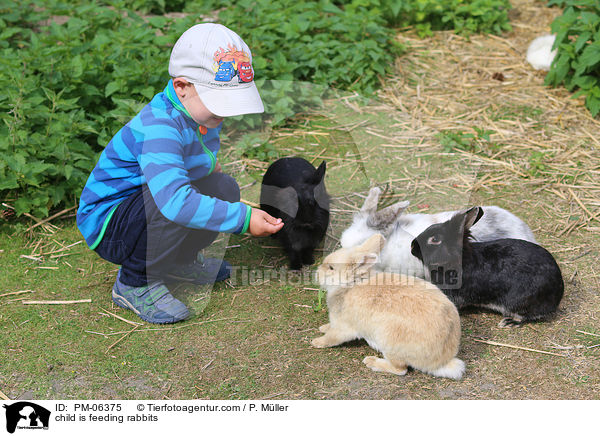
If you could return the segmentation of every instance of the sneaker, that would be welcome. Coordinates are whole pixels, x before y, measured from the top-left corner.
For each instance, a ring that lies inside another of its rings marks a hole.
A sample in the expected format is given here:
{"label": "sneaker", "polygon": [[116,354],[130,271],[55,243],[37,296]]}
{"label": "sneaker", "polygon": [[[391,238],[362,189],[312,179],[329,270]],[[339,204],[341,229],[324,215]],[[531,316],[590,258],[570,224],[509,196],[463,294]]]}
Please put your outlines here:
{"label": "sneaker", "polygon": [[213,258],[205,258],[199,253],[196,260],[191,263],[183,265],[175,265],[166,275],[165,279],[175,281],[190,282],[198,285],[209,284],[227,279],[230,275],[231,269],[231,265],[225,260]]}
{"label": "sneaker", "polygon": [[123,284],[120,280],[120,271],[112,290],[112,298],[115,304],[123,308],[132,310],[144,321],[157,324],[172,323],[184,320],[189,316],[189,312],[187,308],[183,303],[172,296],[168,289],[162,281],[156,281],[140,287],[136,287]]}

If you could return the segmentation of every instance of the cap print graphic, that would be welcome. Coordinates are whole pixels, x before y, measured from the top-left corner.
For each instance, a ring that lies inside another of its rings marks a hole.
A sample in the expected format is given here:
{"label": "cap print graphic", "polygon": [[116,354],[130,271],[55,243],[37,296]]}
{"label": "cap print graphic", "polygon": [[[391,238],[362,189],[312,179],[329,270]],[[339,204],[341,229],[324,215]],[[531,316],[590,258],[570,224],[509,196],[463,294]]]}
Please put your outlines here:
{"label": "cap print graphic", "polygon": [[193,84],[201,100],[210,112],[218,116],[224,117],[264,112],[264,107],[254,81],[254,72],[252,68],[252,56],[251,51],[239,35],[221,24],[209,23],[202,23],[194,26],[185,31],[176,43],[172,51],[169,66],[169,73],[172,78],[181,77]]}
{"label": "cap print graphic", "polygon": [[251,64],[251,59],[249,55],[242,50],[238,50],[235,46],[229,45],[226,51],[221,47],[214,53],[214,63],[213,68],[216,73],[214,79],[217,81],[228,82],[232,80],[237,76],[239,83],[252,81],[254,76]]}

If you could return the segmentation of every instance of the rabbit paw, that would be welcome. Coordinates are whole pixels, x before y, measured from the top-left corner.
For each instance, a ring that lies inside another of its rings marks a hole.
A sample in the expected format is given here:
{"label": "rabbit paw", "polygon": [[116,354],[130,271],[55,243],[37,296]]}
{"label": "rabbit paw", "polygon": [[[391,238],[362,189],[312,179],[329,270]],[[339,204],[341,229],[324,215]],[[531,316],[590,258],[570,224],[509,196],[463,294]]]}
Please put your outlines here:
{"label": "rabbit paw", "polygon": [[398,375],[405,375],[407,372],[407,365],[403,363],[401,364],[398,363],[394,364],[387,360],[379,358],[375,356],[368,356],[363,359],[363,363],[368,367],[374,371],[379,372],[385,372],[392,373]]}
{"label": "rabbit paw", "polygon": [[521,327],[523,321],[521,317],[515,316],[513,317],[506,317],[501,320],[498,325],[498,327],[503,328],[512,328]]}
{"label": "rabbit paw", "polygon": [[330,325],[328,322],[327,324],[320,326],[319,329],[320,332],[325,333],[330,329]]}
{"label": "rabbit paw", "polygon": [[316,338],[311,341],[311,345],[316,348],[325,348],[330,346],[329,342],[324,335],[320,337]]}

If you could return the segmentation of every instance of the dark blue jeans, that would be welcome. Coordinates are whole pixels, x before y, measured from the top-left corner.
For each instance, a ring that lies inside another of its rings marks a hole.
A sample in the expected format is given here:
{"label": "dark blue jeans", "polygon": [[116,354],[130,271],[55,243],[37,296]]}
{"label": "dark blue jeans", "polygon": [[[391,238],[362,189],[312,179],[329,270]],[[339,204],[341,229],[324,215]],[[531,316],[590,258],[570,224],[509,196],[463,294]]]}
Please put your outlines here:
{"label": "dark blue jeans", "polygon": [[[154,279],[158,279],[174,265],[194,261],[198,251],[210,245],[217,238],[218,232],[193,229],[181,226],[165,218],[158,209],[146,185],[142,187],[118,206],[109,223],[103,238],[95,251],[103,259],[121,266],[120,281],[129,286],[142,286]],[[206,177],[192,183],[193,187],[202,194],[232,202],[238,202],[241,198],[238,184],[232,177],[222,173],[213,173]]]}

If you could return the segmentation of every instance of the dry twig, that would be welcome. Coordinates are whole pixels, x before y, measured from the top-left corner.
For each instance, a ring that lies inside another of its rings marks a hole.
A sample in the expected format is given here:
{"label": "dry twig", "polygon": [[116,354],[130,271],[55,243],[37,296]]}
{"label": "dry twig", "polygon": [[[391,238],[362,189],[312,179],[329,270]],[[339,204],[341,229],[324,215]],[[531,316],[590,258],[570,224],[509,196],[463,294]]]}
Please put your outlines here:
{"label": "dry twig", "polygon": [[83,299],[81,300],[23,300],[21,304],[28,305],[66,305],[84,303],[90,303],[93,301],[90,299]]}
{"label": "dry twig", "polygon": [[105,354],[107,353],[115,346],[123,340],[133,332],[141,326],[141,324],[137,325],[133,328],[133,329],[126,333],[124,335],[111,345],[109,346],[105,352]]}
{"label": "dry twig", "polygon": [[509,344],[505,344],[492,341],[475,339],[476,338],[471,338],[475,341],[485,343],[491,345],[511,348],[538,353],[553,355],[561,357],[568,357],[568,356],[561,354],[544,351],[523,347],[513,345]]}

